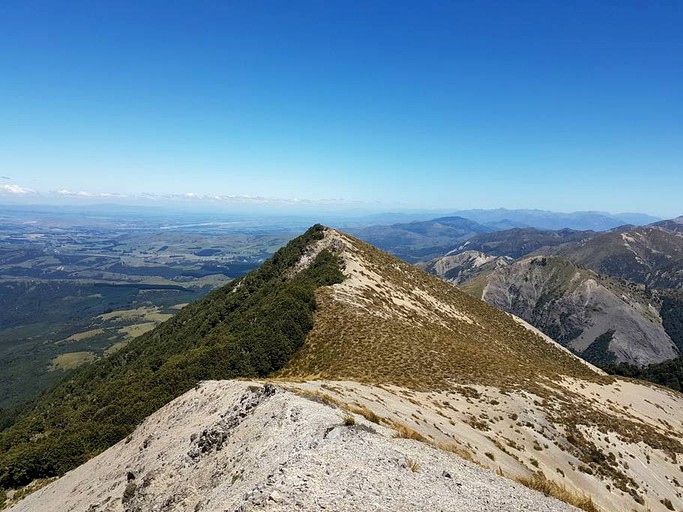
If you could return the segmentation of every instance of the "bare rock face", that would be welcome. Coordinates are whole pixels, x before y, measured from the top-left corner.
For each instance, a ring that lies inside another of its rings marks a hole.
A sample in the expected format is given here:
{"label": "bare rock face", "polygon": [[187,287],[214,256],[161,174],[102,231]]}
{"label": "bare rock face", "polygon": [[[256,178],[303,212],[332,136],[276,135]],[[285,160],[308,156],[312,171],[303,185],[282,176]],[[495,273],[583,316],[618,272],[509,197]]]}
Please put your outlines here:
{"label": "bare rock face", "polygon": [[209,381],[178,398],[147,419],[131,436],[55,482],[29,496],[9,510],[16,512],[47,510],[54,512],[246,511],[257,510],[289,511],[294,510],[379,511],[412,510],[486,511],[517,510],[561,512],[575,510],[570,506],[531,490],[448,453],[414,440],[394,438],[394,431],[367,421],[359,415],[345,421],[341,410],[268,384],[230,381]]}
{"label": "bare rock face", "polygon": [[266,385],[262,387],[258,386],[250,387],[234,406],[231,410],[221,415],[221,420],[210,428],[203,430],[199,436],[195,435],[191,436],[192,446],[188,452],[188,456],[195,461],[199,461],[204,455],[209,454],[213,451],[220,451],[223,447],[232,431],[260,404],[275,393],[275,388],[271,385]]}
{"label": "bare rock face", "polygon": [[583,355],[589,361],[598,363],[623,362],[640,365],[654,363],[677,357],[678,349],[664,328],[656,305],[656,298],[648,298],[638,289],[629,289],[589,271],[577,267],[563,259],[550,257],[530,257],[515,262],[503,268],[499,268],[487,275],[485,284],[482,288],[482,298],[488,303],[522,318],[563,344]]}
{"label": "bare rock face", "polygon": [[417,267],[427,271],[452,284],[460,284],[485,272],[494,270],[509,265],[513,259],[503,256],[496,256],[488,255],[478,251],[464,251],[453,254],[448,254],[445,256],[429,262],[425,262],[416,264]]}
{"label": "bare rock face", "polygon": [[667,324],[667,296],[680,296],[683,285],[683,225],[680,217],[643,227],[625,226],[603,233],[587,231],[541,231],[529,228],[481,234],[471,238],[444,256],[418,266],[499,308],[519,316],[593,363],[624,362],[637,365],[656,363],[677,357],[683,347],[677,325]]}

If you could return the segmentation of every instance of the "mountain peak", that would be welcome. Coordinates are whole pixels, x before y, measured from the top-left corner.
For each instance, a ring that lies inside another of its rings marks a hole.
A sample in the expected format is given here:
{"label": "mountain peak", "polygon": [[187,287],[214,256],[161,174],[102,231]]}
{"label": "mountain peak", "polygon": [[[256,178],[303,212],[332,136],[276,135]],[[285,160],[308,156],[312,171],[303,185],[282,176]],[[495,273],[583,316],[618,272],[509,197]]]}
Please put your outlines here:
{"label": "mountain peak", "polygon": [[318,304],[314,325],[305,345],[282,370],[282,375],[320,375],[326,378],[362,380],[377,383],[390,383],[420,388],[443,388],[454,382],[516,387],[525,382],[540,379],[557,379],[564,375],[592,379],[600,377],[579,358],[569,354],[511,319],[508,315],[460,291],[438,279],[347,234],[327,227],[322,239],[312,243],[309,249],[311,255],[324,249],[331,250],[341,259],[344,281],[334,286],[319,288],[316,293]]}

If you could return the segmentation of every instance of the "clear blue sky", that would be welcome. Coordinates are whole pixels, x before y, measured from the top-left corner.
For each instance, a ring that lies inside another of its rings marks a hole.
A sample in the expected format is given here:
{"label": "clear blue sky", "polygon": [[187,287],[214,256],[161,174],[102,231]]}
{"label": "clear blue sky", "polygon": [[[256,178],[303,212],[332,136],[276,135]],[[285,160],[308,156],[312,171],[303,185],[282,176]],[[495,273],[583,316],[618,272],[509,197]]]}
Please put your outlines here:
{"label": "clear blue sky", "polygon": [[3,198],[31,189],[44,196],[62,189],[92,193],[221,194],[314,199],[337,198],[419,208],[532,207],[560,210],[643,211],[666,217],[683,214],[683,3],[676,1],[499,2],[229,1],[64,1],[5,0],[0,3],[0,169]]}

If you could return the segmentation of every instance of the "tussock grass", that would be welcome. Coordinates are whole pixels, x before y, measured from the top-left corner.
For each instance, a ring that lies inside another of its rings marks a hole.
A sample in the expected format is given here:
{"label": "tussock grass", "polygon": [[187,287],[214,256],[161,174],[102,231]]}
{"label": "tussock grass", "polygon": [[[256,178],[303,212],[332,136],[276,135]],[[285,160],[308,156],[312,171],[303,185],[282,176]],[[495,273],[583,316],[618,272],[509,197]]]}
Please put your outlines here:
{"label": "tussock grass", "polygon": [[363,405],[349,405],[325,393],[318,391],[314,391],[298,388],[293,388],[292,391],[305,398],[321,403],[338,408],[351,414],[357,414],[363,417],[369,421],[380,425],[383,420],[384,419]]}
{"label": "tussock grass", "polygon": [[342,416],[342,422],[344,426],[352,426],[356,424],[355,417],[352,415],[347,413]]}
{"label": "tussock grass", "polygon": [[295,355],[278,375],[285,377],[315,375],[322,379],[339,380],[349,379],[371,384],[390,384],[420,390],[451,389],[454,385],[481,384],[507,389],[535,387],[544,388],[538,376],[551,382],[566,375],[589,380],[611,382],[611,378],[599,376],[584,364],[511,319],[508,315],[428,274],[352,237],[346,237],[351,248],[345,250],[362,263],[367,279],[366,284],[353,289],[351,297],[346,291],[338,294],[333,287],[321,287],[316,292],[317,308],[314,317],[314,327],[309,333],[303,348]]}
{"label": "tussock grass", "polygon": [[[531,477],[524,477],[514,478],[514,480],[527,487],[553,497],[574,506],[587,512],[602,512],[593,502],[591,497],[586,495],[576,493],[557,483],[547,479],[541,472],[533,474]],[[406,426],[399,423],[392,422],[391,426],[396,430],[395,437],[400,438],[412,439],[423,442],[442,450],[451,452],[470,462],[485,467],[482,463],[474,459],[469,452],[455,445],[451,444],[447,445],[430,441],[414,430]],[[496,469],[496,474],[502,477],[507,477],[500,466]],[[495,457],[492,453],[488,452],[484,454],[494,462]],[[409,464],[410,459],[406,459],[406,463]]]}
{"label": "tussock grass", "polygon": [[377,424],[381,424],[382,418],[368,408],[364,406],[348,406],[347,409],[354,414],[358,414],[362,416],[369,421]]}
{"label": "tussock grass", "polygon": [[323,393],[319,391],[313,391],[305,389],[297,388],[287,388],[300,396],[309,400],[333,407],[342,408],[344,404],[340,401],[327,394]]}
{"label": "tussock grass", "polygon": [[427,438],[420,434],[420,433],[409,427],[400,423],[394,422],[392,421],[390,424],[392,428],[396,431],[394,437],[399,438],[410,439],[418,441],[423,442],[429,443]]}
{"label": "tussock grass", "polygon": [[453,453],[466,460],[470,462],[477,463],[469,451],[455,444],[435,443],[429,443],[441,450]]}
{"label": "tussock grass", "polygon": [[530,477],[523,477],[515,478],[516,481],[527,487],[558,499],[587,512],[602,512],[593,502],[590,496],[574,492],[559,484],[546,478],[542,473],[536,473]]}
{"label": "tussock grass", "polygon": [[409,469],[413,472],[417,472],[421,469],[421,465],[416,461],[412,459],[408,458],[406,458],[406,464]]}
{"label": "tussock grass", "polygon": [[668,510],[675,510],[675,509],[670,499],[666,498],[664,499],[662,499],[661,502]]}
{"label": "tussock grass", "polygon": [[403,424],[389,420],[387,420],[395,431],[394,437],[397,438],[410,439],[422,442],[441,450],[453,453],[466,460],[472,462],[479,464],[473,457],[471,453],[465,449],[455,444],[450,444],[435,442],[425,437],[413,429]]}

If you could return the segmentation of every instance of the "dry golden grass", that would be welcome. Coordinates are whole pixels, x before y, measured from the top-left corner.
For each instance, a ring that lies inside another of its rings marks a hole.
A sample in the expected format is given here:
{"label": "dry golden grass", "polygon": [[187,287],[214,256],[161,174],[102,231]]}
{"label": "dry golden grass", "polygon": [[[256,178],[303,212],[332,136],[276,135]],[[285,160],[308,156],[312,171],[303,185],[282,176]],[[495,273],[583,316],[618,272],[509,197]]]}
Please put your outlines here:
{"label": "dry golden grass", "polygon": [[317,391],[311,391],[298,388],[293,388],[292,391],[306,398],[332,406],[339,408],[351,414],[357,414],[362,416],[369,421],[377,424],[381,423],[383,419],[375,413],[366,407],[361,405],[357,405],[347,404],[338,400],[327,394]]}
{"label": "dry golden grass", "polygon": [[63,341],[67,342],[77,342],[97,336],[104,333],[104,329],[94,329],[74,334],[70,336]]}
{"label": "dry golden grass", "polygon": [[396,432],[395,437],[414,440],[422,442],[429,443],[428,439],[413,429],[405,425],[391,421],[390,425]]}
{"label": "dry golden grass", "polygon": [[356,424],[354,416],[350,414],[347,413],[342,416],[342,424],[345,426],[352,426]]}
{"label": "dry golden grass", "polygon": [[412,459],[408,458],[406,458],[406,464],[409,469],[413,472],[417,472],[421,469],[421,465],[416,461]]}
{"label": "dry golden grass", "polygon": [[[369,421],[379,424],[384,423],[397,432],[393,435],[397,438],[409,439],[423,442],[443,451],[453,453],[470,462],[476,462],[471,453],[467,450],[453,443],[446,444],[432,441],[413,429],[403,424],[383,418],[379,416],[365,406],[355,406],[346,404],[334,398],[327,394],[317,391],[311,391],[299,388],[289,388],[294,392],[306,398],[328,405],[336,407],[348,412],[361,415]],[[347,415],[343,415],[344,424],[346,424]]]}
{"label": "dry golden grass", "polygon": [[350,406],[346,406],[345,409],[355,414],[359,414],[369,421],[377,424],[381,424],[382,418],[366,407],[364,406],[356,406],[352,405]]}
{"label": "dry golden grass", "polygon": [[313,330],[309,333],[305,345],[279,374],[284,377],[316,374],[325,379],[336,380],[350,379],[373,384],[391,384],[416,389],[447,389],[455,383],[491,385],[503,388],[527,388],[538,381],[540,376],[551,381],[565,375],[594,380],[610,380],[596,374],[585,365],[514,321],[506,314],[462,292],[440,280],[349,236],[355,256],[364,266],[363,273],[382,276],[380,283],[367,278],[368,286],[357,288],[355,297],[342,297],[331,287],[320,288],[315,295],[318,303]]}
{"label": "dry golden grass", "polygon": [[327,405],[343,409],[347,406],[341,402],[327,394],[317,391],[312,391],[304,389],[298,388],[290,388],[292,392],[293,392],[307,399]]}
{"label": "dry golden grass", "polygon": [[161,313],[158,307],[139,307],[141,308],[126,310],[118,310],[102,314],[97,317],[104,321],[127,321],[140,319],[141,321],[148,322],[162,322],[172,317],[174,315],[167,313]]}
{"label": "dry golden grass", "polygon": [[119,329],[118,328],[118,332],[124,335],[129,338],[134,338],[146,333],[154,329],[158,324],[155,322],[144,322],[146,323],[135,324],[126,326]]}
{"label": "dry golden grass", "polygon": [[106,349],[104,352],[105,355],[109,355],[116,352],[117,351],[124,347],[128,344],[128,340],[123,340],[125,341],[120,341],[116,342]]}
{"label": "dry golden grass", "polygon": [[675,510],[675,509],[670,499],[666,498],[664,499],[662,499],[661,502],[668,510]]}
{"label": "dry golden grass", "polygon": [[443,451],[447,451],[453,453],[466,460],[470,462],[476,462],[471,453],[465,449],[459,446],[454,444],[434,443],[429,443],[437,448]]}
{"label": "dry golden grass", "polygon": [[590,497],[586,495],[577,493],[569,490],[567,488],[547,479],[544,475],[538,473],[528,477],[516,478],[515,480],[525,486],[561,500],[587,512],[600,512],[600,509],[595,505]]}

